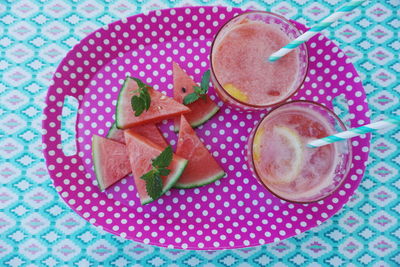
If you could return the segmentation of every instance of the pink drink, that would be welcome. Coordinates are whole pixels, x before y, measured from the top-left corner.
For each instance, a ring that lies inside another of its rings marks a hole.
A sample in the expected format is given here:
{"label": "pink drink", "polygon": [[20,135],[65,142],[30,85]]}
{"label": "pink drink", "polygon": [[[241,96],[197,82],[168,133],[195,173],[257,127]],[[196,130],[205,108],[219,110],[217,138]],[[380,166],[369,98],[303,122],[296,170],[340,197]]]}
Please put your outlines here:
{"label": "pink drink", "polygon": [[299,48],[294,50],[281,59],[275,62],[269,62],[268,57],[285,45],[290,42],[291,38],[282,28],[288,28],[293,27],[292,31],[298,31],[291,24],[283,26],[276,21],[281,19],[281,23],[286,23],[284,19],[279,17],[271,19],[275,15],[265,12],[250,12],[225,25],[218,34],[214,42],[211,56],[213,76],[213,81],[221,98],[226,101],[233,100],[245,105],[256,107],[266,107],[281,102],[290,97],[299,87],[303,81],[307,69],[305,57],[306,53]]}
{"label": "pink drink", "polygon": [[239,99],[247,103],[257,105],[266,105],[278,102],[290,95],[292,90],[294,81],[293,77],[297,77],[298,67],[298,62],[297,50],[289,54],[276,62],[272,63],[265,59],[289,42],[289,38],[276,26],[263,23],[247,21],[233,27],[228,34],[224,37],[216,48],[214,59],[215,75],[224,87],[231,85],[242,93],[244,99]]}
{"label": "pink drink", "polygon": [[[322,106],[300,101],[284,105],[268,114],[259,125],[253,136],[251,151],[252,163],[256,173],[261,182],[271,191],[278,196],[289,201],[302,202],[308,202],[318,200],[333,192],[340,184],[347,173],[349,163],[347,147],[342,143],[335,143],[317,148],[310,148],[306,146],[309,141],[327,136],[336,132],[334,117],[321,114]],[[312,108],[315,105],[319,110]]]}

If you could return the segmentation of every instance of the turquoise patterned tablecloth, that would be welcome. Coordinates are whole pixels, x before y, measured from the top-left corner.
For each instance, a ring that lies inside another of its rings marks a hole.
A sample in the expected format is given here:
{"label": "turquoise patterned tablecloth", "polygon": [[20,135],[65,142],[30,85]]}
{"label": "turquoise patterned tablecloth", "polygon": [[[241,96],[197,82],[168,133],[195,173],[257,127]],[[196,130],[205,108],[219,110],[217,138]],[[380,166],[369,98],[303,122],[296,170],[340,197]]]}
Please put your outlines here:
{"label": "turquoise patterned tablecloth", "polygon": [[[296,0],[274,1],[220,0],[216,1],[198,0],[181,1],[155,0],[116,1],[106,0],[23,0],[19,1],[2,0],[0,6],[0,266],[239,266],[362,266],[400,266],[400,202],[398,196],[400,192],[400,129],[387,130],[373,135],[370,157],[364,179],[349,203],[335,216],[319,227],[295,237],[272,244],[245,249],[205,252],[173,250],[149,246],[122,239],[97,229],[75,214],[57,195],[47,171],[41,151],[41,115],[48,86],[53,72],[60,61],[71,47],[90,32],[115,20],[148,10],[189,5],[228,5],[272,11],[310,26],[325,17],[343,2],[338,0]],[[354,64],[362,79],[368,96],[372,122],[390,116],[400,116],[400,73],[400,0],[368,1],[369,2],[324,32],[342,48]],[[74,140],[71,127],[66,127],[63,136],[66,146]],[[67,126],[72,113],[66,108]]]}

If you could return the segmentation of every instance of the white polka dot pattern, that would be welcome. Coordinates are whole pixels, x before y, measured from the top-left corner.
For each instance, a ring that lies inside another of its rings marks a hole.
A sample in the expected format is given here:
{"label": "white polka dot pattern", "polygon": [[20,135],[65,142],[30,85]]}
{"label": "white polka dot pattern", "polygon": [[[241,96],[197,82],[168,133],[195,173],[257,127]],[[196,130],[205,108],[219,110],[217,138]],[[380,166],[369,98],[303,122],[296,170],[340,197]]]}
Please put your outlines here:
{"label": "white polka dot pattern", "polygon": [[[130,175],[103,193],[99,192],[92,168],[91,139],[93,134],[105,135],[115,118],[114,111],[120,86],[127,75],[139,77],[167,95],[172,96],[172,61],[176,61],[199,82],[202,73],[209,67],[208,57],[212,38],[221,25],[236,14],[243,12],[239,9],[219,7],[192,7],[158,11],[138,15],[106,26],[85,38],[62,61],[54,76],[54,83],[49,89],[45,111],[43,143],[48,168],[56,189],[69,206],[89,222],[122,237],[149,244],[173,248],[208,250],[254,246],[288,238],[316,226],[336,213],[355,191],[363,175],[369,149],[369,136],[353,138],[353,166],[348,179],[336,193],[322,201],[308,205],[294,204],[279,200],[263,188],[252,175],[243,156],[247,137],[255,124],[264,116],[265,112],[241,113],[226,106],[219,100],[211,89],[210,95],[221,107],[220,113],[195,131],[227,173],[226,177],[208,186],[187,190],[173,189],[160,199],[146,206],[141,206],[136,195],[133,179]],[[352,126],[370,122],[366,114],[368,110],[364,90],[357,73],[341,51],[330,41],[321,35],[315,37],[308,43],[310,58],[309,72],[303,87],[292,99],[306,99],[316,101],[332,109],[332,99],[343,93],[348,100]],[[77,121],[77,137],[78,155],[66,157],[61,151],[60,124],[62,104],[65,95],[75,96],[80,102]],[[174,147],[177,139],[170,121],[164,121],[159,125],[166,138]],[[302,25],[296,24],[301,29],[305,29]]]}

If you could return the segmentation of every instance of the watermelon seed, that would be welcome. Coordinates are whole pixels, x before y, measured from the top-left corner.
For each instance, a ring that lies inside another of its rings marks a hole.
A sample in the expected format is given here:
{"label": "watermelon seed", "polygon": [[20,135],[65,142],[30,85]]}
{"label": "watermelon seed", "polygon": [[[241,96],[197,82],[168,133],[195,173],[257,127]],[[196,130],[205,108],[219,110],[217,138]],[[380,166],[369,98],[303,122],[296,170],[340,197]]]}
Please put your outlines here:
{"label": "watermelon seed", "polygon": [[186,93],[186,88],[182,87],[182,92],[185,93]]}

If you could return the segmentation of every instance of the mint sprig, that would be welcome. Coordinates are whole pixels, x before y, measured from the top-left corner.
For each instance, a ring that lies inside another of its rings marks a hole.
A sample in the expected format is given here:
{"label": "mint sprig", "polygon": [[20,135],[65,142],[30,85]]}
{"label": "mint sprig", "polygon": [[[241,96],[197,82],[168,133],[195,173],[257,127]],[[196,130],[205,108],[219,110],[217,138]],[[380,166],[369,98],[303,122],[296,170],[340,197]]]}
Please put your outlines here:
{"label": "mint sprig", "polygon": [[138,86],[138,89],[133,92],[135,93],[139,93],[137,96],[137,94],[132,96],[131,101],[131,105],[136,117],[141,115],[145,110],[147,111],[150,107],[151,99],[150,95],[147,89],[152,87],[142,82],[140,79],[131,77],[131,79],[135,80]]}
{"label": "mint sprig", "polygon": [[172,163],[173,154],[172,147],[168,146],[162,151],[158,157],[152,159],[152,169],[148,172],[141,176],[140,178],[146,182],[146,190],[149,196],[154,200],[160,197],[162,193],[162,189],[163,185],[162,181],[161,176],[167,176],[172,171],[166,168]]}
{"label": "mint sprig", "polygon": [[210,75],[210,70],[208,70],[203,74],[201,82],[201,86],[193,86],[193,88],[194,92],[189,94],[184,97],[183,102],[186,105],[190,104],[196,101],[200,98],[206,100],[206,95],[208,91],[209,87]]}

